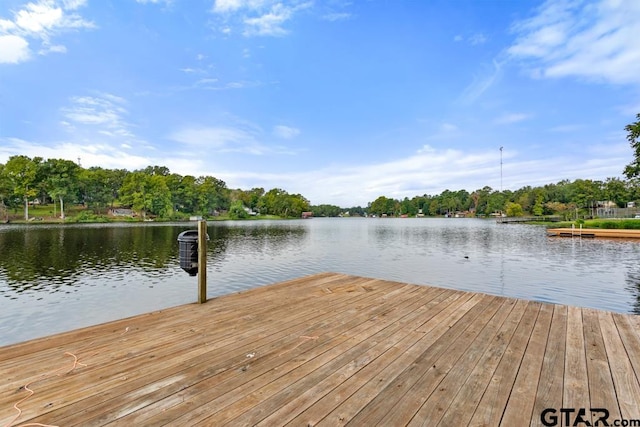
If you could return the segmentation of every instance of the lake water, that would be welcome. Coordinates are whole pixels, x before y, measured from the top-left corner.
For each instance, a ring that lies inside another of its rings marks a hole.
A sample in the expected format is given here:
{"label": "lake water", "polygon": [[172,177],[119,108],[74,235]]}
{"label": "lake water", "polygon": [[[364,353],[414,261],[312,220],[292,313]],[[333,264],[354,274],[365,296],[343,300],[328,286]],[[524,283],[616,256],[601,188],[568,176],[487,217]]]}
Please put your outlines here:
{"label": "lake water", "polygon": [[[469,219],[316,219],[312,220],[219,222],[208,224],[208,296],[212,297],[319,272],[328,271],[564,304],[604,309],[624,313],[640,313],[640,241],[596,239],[548,238],[544,228],[538,226],[497,224],[491,220]],[[197,278],[189,276],[179,268],[177,235],[182,231],[195,228],[195,224],[149,224],[30,226],[0,225],[0,345],[7,344],[195,301],[197,297]]]}

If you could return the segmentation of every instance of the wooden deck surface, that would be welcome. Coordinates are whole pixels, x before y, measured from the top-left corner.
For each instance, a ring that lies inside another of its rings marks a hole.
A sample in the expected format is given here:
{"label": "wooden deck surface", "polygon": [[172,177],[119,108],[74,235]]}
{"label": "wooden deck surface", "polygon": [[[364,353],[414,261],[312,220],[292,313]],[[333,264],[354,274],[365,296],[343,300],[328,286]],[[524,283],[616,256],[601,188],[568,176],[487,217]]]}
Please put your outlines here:
{"label": "wooden deck surface", "polygon": [[584,419],[594,423],[601,414],[588,408],[608,409],[610,425],[616,419],[640,419],[640,320],[635,316],[329,273],[325,273],[212,299],[203,305],[187,305],[0,348],[0,426],[34,423],[61,426],[162,426],[218,425],[365,426],[381,425],[506,426],[541,425],[541,412],[546,408],[553,408],[561,421],[565,417],[560,408],[587,408]]}
{"label": "wooden deck surface", "polygon": [[586,228],[551,228],[547,230],[548,236],[569,237],[596,237],[615,238],[636,239],[640,238],[640,230],[636,229],[608,229]]}

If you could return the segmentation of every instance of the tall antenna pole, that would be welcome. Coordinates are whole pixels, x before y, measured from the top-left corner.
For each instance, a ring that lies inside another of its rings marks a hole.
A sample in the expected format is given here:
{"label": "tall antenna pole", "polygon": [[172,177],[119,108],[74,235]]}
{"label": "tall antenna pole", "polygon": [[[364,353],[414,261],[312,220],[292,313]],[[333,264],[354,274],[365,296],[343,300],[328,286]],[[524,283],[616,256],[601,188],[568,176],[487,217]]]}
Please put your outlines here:
{"label": "tall antenna pole", "polygon": [[500,149],[500,171],[501,185],[500,190],[502,193],[503,189],[503,160],[502,156],[503,152],[503,146],[501,146]]}

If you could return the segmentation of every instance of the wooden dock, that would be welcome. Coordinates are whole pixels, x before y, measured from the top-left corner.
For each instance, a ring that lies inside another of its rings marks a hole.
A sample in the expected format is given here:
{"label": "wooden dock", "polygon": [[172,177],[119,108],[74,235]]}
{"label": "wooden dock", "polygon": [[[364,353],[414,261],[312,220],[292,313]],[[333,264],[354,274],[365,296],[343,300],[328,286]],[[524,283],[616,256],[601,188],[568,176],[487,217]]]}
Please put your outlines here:
{"label": "wooden dock", "polygon": [[544,409],[561,420],[570,415],[572,424],[583,407],[582,419],[595,422],[606,409],[610,425],[617,419],[640,419],[640,320],[637,316],[329,273],[325,273],[212,299],[206,303],[186,305],[0,348],[0,427],[34,423],[59,426],[163,426],[219,425],[362,426],[380,425],[505,426],[540,425]]}
{"label": "wooden dock", "polygon": [[507,224],[518,223],[547,222],[558,222],[562,221],[562,217],[555,215],[551,215],[549,216],[532,216],[524,217],[526,216],[518,217],[497,217],[496,220],[497,223]]}
{"label": "wooden dock", "polygon": [[640,238],[640,230],[632,229],[615,229],[579,228],[551,228],[547,230],[548,236],[567,237],[572,237],[593,238],[597,237],[614,238],[630,238],[635,239]]}

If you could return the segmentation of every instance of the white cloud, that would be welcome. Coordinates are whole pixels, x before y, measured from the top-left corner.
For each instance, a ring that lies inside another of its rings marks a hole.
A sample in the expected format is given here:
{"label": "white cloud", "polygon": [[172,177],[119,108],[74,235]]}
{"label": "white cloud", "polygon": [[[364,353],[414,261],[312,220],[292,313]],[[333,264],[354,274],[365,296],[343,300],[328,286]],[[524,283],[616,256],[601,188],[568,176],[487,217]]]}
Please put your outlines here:
{"label": "white cloud", "polygon": [[292,10],[283,6],[280,4],[276,4],[271,10],[271,11],[258,17],[247,18],[243,19],[246,26],[243,34],[247,36],[257,35],[258,36],[279,36],[287,34],[287,31],[281,26],[291,18]]}
{"label": "white cloud", "polygon": [[218,79],[216,78],[202,78],[196,82],[196,85],[207,85],[212,84],[218,82]]}
{"label": "white cloud", "polygon": [[289,32],[284,26],[297,13],[312,6],[312,2],[303,2],[296,0],[279,1],[271,0],[216,0],[212,9],[213,13],[221,16],[223,25],[218,29],[225,34],[234,33],[233,26],[239,26],[239,31],[245,36],[284,36]]}
{"label": "white cloud", "polygon": [[279,125],[274,127],[273,132],[274,135],[280,138],[287,139],[291,139],[299,135],[300,134],[300,130],[299,129],[282,125]]}
{"label": "white cloud", "polygon": [[347,20],[351,18],[352,14],[351,13],[341,12],[335,12],[333,13],[329,13],[323,16],[322,19],[328,21],[333,22]]}
{"label": "white cloud", "polygon": [[66,46],[62,45],[55,45],[51,46],[43,46],[43,47],[38,53],[41,55],[45,55],[49,53],[64,53],[68,52]]}
{"label": "white cloud", "polygon": [[[274,143],[274,138],[252,123],[236,117],[228,116],[225,120],[225,125],[192,125],[183,127],[169,134],[167,138],[185,145],[190,149],[194,149],[201,153],[241,153],[255,155],[291,155],[297,153],[287,147]],[[299,129],[283,126],[275,126],[273,132],[277,137],[287,139],[292,138],[299,133]]]}
{"label": "white cloud", "polygon": [[506,51],[511,58],[522,61],[523,66],[535,77],[578,77],[594,81],[621,84],[640,84],[640,3],[636,1],[602,0],[595,2],[587,2],[549,0],[536,10],[534,17],[515,23],[511,29],[517,34],[516,42]]}
{"label": "white cloud", "polygon": [[465,104],[471,104],[499,80],[502,74],[502,68],[503,64],[494,60],[492,66],[485,65],[480,73],[474,76],[472,83],[465,88],[458,101]]}
{"label": "white cloud", "polygon": [[486,36],[484,34],[480,33],[476,33],[469,38],[469,43],[472,45],[479,45],[483,44],[488,40]]}
{"label": "white cloud", "polygon": [[468,37],[463,36],[462,34],[458,34],[454,36],[454,42],[461,42],[466,40],[470,45],[474,46],[481,45],[487,42],[488,40],[487,36],[482,33],[478,32]]}
{"label": "white cloud", "polygon": [[501,124],[510,124],[520,122],[531,118],[532,116],[531,114],[519,113],[507,113],[495,119],[494,123]]}
{"label": "white cloud", "polygon": [[[439,124],[434,130],[435,131],[424,138],[430,141],[445,140],[449,140],[458,137],[460,137],[461,133],[459,129],[456,125],[449,123],[444,122]],[[424,147],[429,147],[428,145]]]}
{"label": "white cloud", "polygon": [[70,10],[74,10],[86,5],[87,1],[88,0],[62,0],[63,6],[65,9]]}
{"label": "white cloud", "polygon": [[252,2],[245,0],[216,0],[214,3],[213,11],[217,13],[226,13],[233,12],[245,7],[248,8],[255,8],[260,2]]}
{"label": "white cloud", "polygon": [[273,150],[259,141],[260,134],[251,130],[229,127],[201,126],[199,127],[187,127],[172,133],[168,137],[169,139],[187,145],[192,149],[201,150],[198,152],[231,153],[241,153],[255,155],[263,155],[272,152]]}
{"label": "white cloud", "polygon": [[16,138],[0,138],[0,162],[4,163],[11,155],[25,155],[30,157],[59,158],[75,161],[80,158],[83,167],[99,166],[105,168],[136,170],[154,164],[166,164],[151,157],[136,155],[130,152],[121,150],[117,144],[110,144],[102,142],[96,142],[92,139],[80,140],[76,142],[58,141],[45,145]]}
{"label": "white cloud", "polygon": [[180,69],[180,71],[181,71],[188,74],[196,73],[197,74],[206,74],[206,72],[204,69],[198,68],[185,67]]}
{"label": "white cloud", "polygon": [[16,64],[28,60],[30,57],[29,42],[20,36],[12,35],[0,35],[0,64],[3,63]]}
{"label": "white cloud", "polygon": [[63,13],[61,8],[51,6],[51,4],[43,3],[38,4],[30,3],[25,6],[27,8],[17,12],[14,19],[17,26],[25,31],[33,33],[40,33],[53,27],[61,20]]}
{"label": "white cloud", "polygon": [[202,147],[218,149],[224,148],[255,145],[255,138],[253,134],[247,131],[234,128],[216,127],[195,127],[193,128],[185,128],[171,134],[168,139],[185,144],[192,147]]}
{"label": "white cloud", "polygon": [[42,46],[38,51],[42,55],[50,52],[65,53],[67,48],[60,44],[52,44],[51,39],[58,36],[62,33],[73,30],[95,28],[95,24],[84,19],[73,11],[85,4],[86,0],[38,0],[40,1],[27,3],[22,9],[14,12],[12,20],[0,19],[0,56],[0,62],[9,63],[19,63],[27,60],[31,55],[29,40],[39,41]]}
{"label": "white cloud", "polygon": [[62,123],[67,123],[66,127],[76,133],[80,125],[85,132],[96,132],[102,135],[120,140],[124,138],[128,140],[136,140],[135,134],[130,130],[132,126],[124,118],[129,114],[125,107],[127,101],[123,98],[112,94],[105,93],[101,93],[96,96],[77,96],[70,99],[70,106],[60,109],[65,119]]}
{"label": "white cloud", "polygon": [[[399,199],[425,194],[438,194],[447,189],[454,190],[465,189],[470,192],[488,185],[495,189],[500,189],[500,157],[497,149],[472,152],[454,149],[445,149],[425,146],[414,154],[407,157],[371,164],[338,165],[296,172],[263,173],[247,171],[216,170],[214,175],[226,181],[231,188],[251,188],[257,186],[268,188],[283,188],[289,192],[302,194],[314,204],[330,203],[345,207],[356,205],[364,206],[382,195]],[[513,150],[504,150],[504,188],[514,190],[527,185],[544,185],[566,179],[574,180],[579,178],[602,179],[612,176],[618,176],[628,159],[628,153],[603,153],[595,160],[589,159],[579,162],[571,161],[576,156],[566,157],[562,156],[539,159],[528,159]]]}

